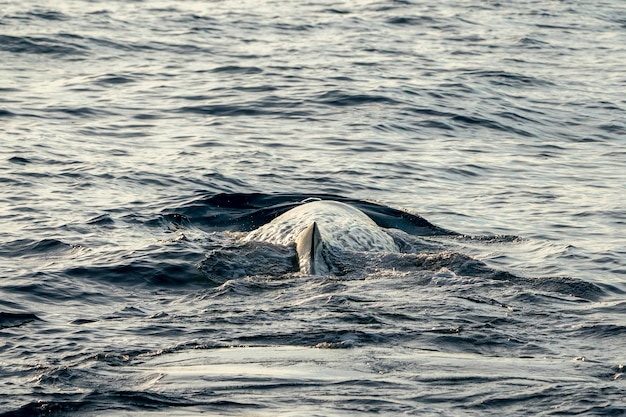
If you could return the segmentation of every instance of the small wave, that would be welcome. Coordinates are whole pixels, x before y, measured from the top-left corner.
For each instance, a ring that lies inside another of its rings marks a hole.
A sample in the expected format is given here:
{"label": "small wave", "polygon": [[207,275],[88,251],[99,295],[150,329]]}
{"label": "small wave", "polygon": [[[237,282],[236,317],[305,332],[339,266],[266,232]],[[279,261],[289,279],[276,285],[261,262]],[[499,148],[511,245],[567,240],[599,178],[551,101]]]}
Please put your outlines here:
{"label": "small wave", "polygon": [[233,87],[233,90],[237,91],[246,92],[256,93],[265,92],[271,92],[279,90],[279,88],[275,86],[269,85],[261,85],[255,86],[257,85],[253,86],[237,86]]}
{"label": "small wave", "polygon": [[557,294],[570,297],[574,297],[579,300],[597,301],[606,293],[601,287],[593,283],[576,278],[570,277],[541,277],[539,278],[517,278],[518,282],[536,290],[543,291],[548,293]]}
{"label": "small wave", "polygon": [[76,325],[81,325],[93,323],[99,321],[95,319],[84,319],[80,318],[82,319],[76,319],[69,322],[69,324]]}
{"label": "small wave", "polygon": [[62,252],[73,248],[73,246],[59,240],[53,239],[31,240],[33,239],[21,239],[0,244],[0,256],[9,258],[29,256],[48,255],[54,253]]}
{"label": "small wave", "polygon": [[115,222],[111,217],[111,216],[107,214],[103,214],[88,220],[86,224],[93,225],[101,225],[101,226],[114,224]]}
{"label": "small wave", "polygon": [[491,129],[508,132],[527,137],[535,137],[536,135],[528,131],[508,125],[505,125],[496,121],[483,118],[482,117],[466,115],[456,115],[452,117],[453,121],[464,126],[468,126],[477,125]]}
{"label": "small wave", "polygon": [[349,11],[336,8],[328,8],[321,11],[325,13],[326,13],[342,15],[346,15],[352,13]]}
{"label": "small wave", "polygon": [[94,391],[90,394],[60,394],[51,396],[60,398],[56,400],[35,401],[27,404],[16,410],[0,414],[0,417],[28,417],[58,415],[99,415],[104,409],[110,410],[111,404],[115,404],[116,413],[125,414],[140,411],[147,412],[164,411],[173,407],[185,407],[194,415],[193,407],[201,407],[201,411],[196,411],[202,414],[208,412],[217,415],[224,413],[229,414],[238,414],[245,410],[260,408],[262,407],[256,404],[219,399],[199,401],[179,395],[168,395],[152,392],[136,391]]}
{"label": "small wave", "polygon": [[185,106],[178,109],[179,112],[184,113],[192,113],[219,116],[254,116],[276,114],[276,112],[264,110],[255,106],[227,105],[202,105],[200,106]]}
{"label": "small wave", "polygon": [[151,286],[162,286],[188,284],[200,278],[197,268],[191,263],[187,264],[183,263],[180,264],[165,262],[135,260],[127,264],[107,266],[76,267],[69,269],[65,272],[68,276],[83,279],[94,279],[106,283],[129,286],[139,286],[148,284]]}
{"label": "small wave", "polygon": [[117,42],[109,39],[99,38],[86,38],[86,40],[94,45],[107,48],[124,51],[136,52],[137,51],[148,50],[148,51],[156,49],[148,45],[136,43],[126,42]]}
{"label": "small wave", "polygon": [[61,12],[52,10],[46,11],[33,11],[26,14],[29,16],[45,20],[54,21],[64,21],[69,20],[69,17],[65,14]]}
{"label": "small wave", "polygon": [[16,313],[0,312],[0,329],[8,328],[13,327],[18,327],[33,321],[42,320],[34,314],[30,313]]}
{"label": "small wave", "polygon": [[51,113],[62,113],[67,114],[73,116],[82,117],[110,115],[111,112],[91,107],[50,107],[45,110]]}
{"label": "small wave", "polygon": [[419,17],[411,16],[412,17],[404,16],[397,16],[387,20],[387,23],[393,25],[407,25],[414,26],[426,24],[431,24],[435,22],[434,18],[427,16],[417,16]]}
{"label": "small wave", "polygon": [[95,84],[103,85],[120,84],[126,84],[130,83],[135,82],[135,79],[131,77],[113,74],[108,74],[101,77],[94,81]]}
{"label": "small wave", "polygon": [[[187,113],[217,116],[274,116],[282,118],[299,117],[310,116],[310,111],[298,109],[304,104],[300,100],[288,99],[274,95],[269,95],[258,100],[241,103],[222,103],[216,104],[210,103],[198,105],[180,107],[177,111],[183,113]],[[187,100],[199,101],[210,99],[201,94],[200,96],[187,96],[181,97]],[[257,91],[266,91],[267,87],[258,87]],[[237,87],[234,89],[241,89],[246,87]]]}
{"label": "small wave", "polygon": [[549,46],[549,43],[536,38],[534,37],[526,36],[521,38],[518,42],[518,44],[526,48],[531,49],[541,49],[546,47]]}
{"label": "small wave", "polygon": [[89,394],[62,394],[52,395],[53,399],[58,396],[57,400],[36,401],[27,404],[15,410],[0,414],[1,417],[23,417],[58,415],[66,415],[70,413],[90,413],[102,410],[102,404],[116,404],[117,411],[146,410],[165,409],[171,407],[191,406],[197,404],[192,400],[186,400],[180,397],[169,397],[163,394],[137,391],[124,391],[100,392],[96,390]]}
{"label": "small wave", "polygon": [[15,53],[46,54],[63,56],[74,55],[82,55],[86,54],[86,48],[83,46],[60,41],[51,38],[39,37],[20,37],[5,35],[0,35],[0,51]]}
{"label": "small wave", "polygon": [[325,93],[317,97],[315,101],[322,104],[341,107],[350,106],[357,106],[371,104],[377,104],[381,103],[388,104],[399,104],[399,102],[389,97],[380,95],[364,94],[351,94],[337,90],[333,90]]}
{"label": "small wave", "polygon": [[579,337],[593,338],[594,340],[610,338],[614,338],[617,340],[624,340],[626,337],[626,325],[610,323],[597,323],[593,324],[584,324],[574,327],[574,333]]}
{"label": "small wave", "polygon": [[374,331],[370,332],[353,329],[351,330],[336,330],[332,329],[322,330],[316,330],[318,329],[305,332],[285,333],[262,333],[240,336],[237,340],[240,344],[269,345],[273,345],[277,343],[284,345],[313,347],[318,346],[331,346],[344,345],[344,347],[354,347],[362,345],[380,344],[385,341],[386,337]]}
{"label": "small wave", "polygon": [[519,74],[502,71],[472,71],[465,74],[488,79],[492,84],[500,86],[518,87],[522,87],[526,88],[531,86],[542,87],[554,85],[549,81],[530,76]]}
{"label": "small wave", "polygon": [[224,66],[215,68],[210,72],[217,73],[240,74],[244,74],[248,75],[253,74],[259,74],[264,71],[260,68],[256,67],[252,67],[234,66]]}
{"label": "small wave", "polygon": [[15,156],[8,159],[8,162],[15,164],[22,165],[26,165],[31,163],[32,162],[30,159],[22,157],[16,156]]}

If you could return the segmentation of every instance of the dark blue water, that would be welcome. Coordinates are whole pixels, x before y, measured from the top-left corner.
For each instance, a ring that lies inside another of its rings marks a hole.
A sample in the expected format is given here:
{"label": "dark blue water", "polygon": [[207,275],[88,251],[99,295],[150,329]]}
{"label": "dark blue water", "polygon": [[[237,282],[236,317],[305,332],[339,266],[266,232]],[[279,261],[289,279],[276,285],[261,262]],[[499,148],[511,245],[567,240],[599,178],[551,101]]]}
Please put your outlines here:
{"label": "dark blue water", "polygon": [[[620,1],[422,2],[400,1],[295,2],[105,1],[68,0],[61,3],[0,1],[0,369],[0,415],[372,415],[626,415],[624,372],[626,345],[626,98],[626,6]],[[309,276],[298,273],[292,248],[242,242],[248,232],[313,196],[347,202],[365,212],[394,238],[401,252],[351,254],[333,276]]]}

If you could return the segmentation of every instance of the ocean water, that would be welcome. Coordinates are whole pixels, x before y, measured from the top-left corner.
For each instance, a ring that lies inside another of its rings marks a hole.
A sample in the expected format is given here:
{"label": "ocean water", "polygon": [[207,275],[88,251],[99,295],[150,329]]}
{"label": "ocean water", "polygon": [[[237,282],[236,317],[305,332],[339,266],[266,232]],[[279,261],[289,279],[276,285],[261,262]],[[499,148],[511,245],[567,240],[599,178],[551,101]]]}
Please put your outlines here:
{"label": "ocean water", "polygon": [[[350,415],[626,415],[626,303],[626,5],[622,0],[540,1],[202,1],[0,0],[0,359],[0,416],[194,415],[308,416]],[[344,201],[364,211],[400,243],[400,254],[360,253],[348,255],[340,272],[327,276],[305,276],[294,269],[293,248],[242,242],[247,233],[310,197]]]}

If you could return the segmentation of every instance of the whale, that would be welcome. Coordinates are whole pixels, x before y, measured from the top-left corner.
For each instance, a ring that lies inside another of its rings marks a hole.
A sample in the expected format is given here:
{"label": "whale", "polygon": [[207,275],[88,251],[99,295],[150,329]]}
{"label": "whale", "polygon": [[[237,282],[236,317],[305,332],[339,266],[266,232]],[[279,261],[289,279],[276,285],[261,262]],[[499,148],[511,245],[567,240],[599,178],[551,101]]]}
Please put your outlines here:
{"label": "whale", "polygon": [[357,208],[343,202],[328,200],[307,201],[285,212],[264,225],[250,232],[243,240],[247,242],[264,242],[277,245],[288,246],[295,246],[298,260],[298,266],[301,273],[311,275],[323,275],[332,274],[335,269],[332,255],[343,251],[397,253],[399,249],[393,238],[384,229],[380,227],[368,216]]}

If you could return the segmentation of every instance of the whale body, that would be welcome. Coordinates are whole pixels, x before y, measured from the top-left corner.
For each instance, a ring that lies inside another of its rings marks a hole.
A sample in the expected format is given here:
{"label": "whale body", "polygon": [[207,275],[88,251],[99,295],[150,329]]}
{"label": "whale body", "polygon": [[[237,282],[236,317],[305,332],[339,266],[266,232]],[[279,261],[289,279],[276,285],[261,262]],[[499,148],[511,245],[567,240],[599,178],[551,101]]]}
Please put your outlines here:
{"label": "whale body", "polygon": [[368,216],[356,208],[347,204],[336,201],[319,200],[302,204],[282,214],[270,222],[251,232],[245,237],[244,241],[259,241],[286,246],[295,244],[300,271],[305,274],[322,275],[331,273],[333,269],[330,253],[336,253],[345,250],[363,252],[399,252],[398,248],[392,237],[381,228]]}

